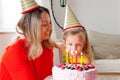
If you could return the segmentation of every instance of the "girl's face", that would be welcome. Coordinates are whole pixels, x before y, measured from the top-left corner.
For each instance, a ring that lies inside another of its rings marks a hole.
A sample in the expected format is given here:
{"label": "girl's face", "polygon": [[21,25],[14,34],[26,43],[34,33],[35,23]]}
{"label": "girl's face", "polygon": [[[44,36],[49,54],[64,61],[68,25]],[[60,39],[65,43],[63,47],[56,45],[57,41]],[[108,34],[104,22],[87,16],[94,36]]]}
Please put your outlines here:
{"label": "girl's face", "polygon": [[[68,35],[66,38],[66,48],[68,51],[68,53],[74,54],[72,55],[78,54],[79,55],[82,51],[84,46],[84,42],[82,36],[78,35]],[[77,50],[77,53],[76,52]]]}
{"label": "girl's face", "polygon": [[52,29],[52,27],[50,17],[48,13],[46,12],[42,12],[41,15],[41,40],[45,40],[49,38],[50,33]]}

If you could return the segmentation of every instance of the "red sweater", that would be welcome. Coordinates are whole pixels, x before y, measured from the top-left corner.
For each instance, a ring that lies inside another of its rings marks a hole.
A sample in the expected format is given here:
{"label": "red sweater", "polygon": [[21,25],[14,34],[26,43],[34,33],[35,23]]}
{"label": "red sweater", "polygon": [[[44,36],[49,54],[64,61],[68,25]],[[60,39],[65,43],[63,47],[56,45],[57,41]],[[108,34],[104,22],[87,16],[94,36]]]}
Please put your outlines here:
{"label": "red sweater", "polygon": [[0,66],[0,80],[44,80],[44,78],[50,75],[52,75],[53,59],[53,50],[51,49],[49,49],[44,46],[43,47],[43,52],[41,56],[34,60],[29,60],[28,58],[28,54],[27,52],[28,50],[29,49],[24,46],[26,42],[26,40],[21,39],[17,41],[12,45],[7,47],[5,52],[2,58]]}

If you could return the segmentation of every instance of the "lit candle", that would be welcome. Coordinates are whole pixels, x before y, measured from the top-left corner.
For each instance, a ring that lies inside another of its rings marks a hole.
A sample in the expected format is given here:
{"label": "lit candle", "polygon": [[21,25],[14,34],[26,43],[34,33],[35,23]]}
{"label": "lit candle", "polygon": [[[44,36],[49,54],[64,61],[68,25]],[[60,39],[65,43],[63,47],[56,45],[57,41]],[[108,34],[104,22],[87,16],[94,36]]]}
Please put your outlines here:
{"label": "lit candle", "polygon": [[81,54],[80,63],[82,67],[82,59],[83,53],[81,51]]}
{"label": "lit candle", "polygon": [[77,60],[78,62],[77,55],[77,50],[75,50],[75,54],[76,60],[76,67],[77,65]]}
{"label": "lit candle", "polygon": [[74,56],[70,55],[70,62],[72,65],[73,61],[73,57]]}
{"label": "lit candle", "polygon": [[76,63],[76,65],[78,61],[77,58],[77,50],[75,50],[75,53]]}
{"label": "lit candle", "polygon": [[66,64],[67,66],[69,62],[69,58],[68,49],[66,49]]}
{"label": "lit candle", "polygon": [[73,60],[73,50],[71,50],[71,63],[72,65],[74,61]]}

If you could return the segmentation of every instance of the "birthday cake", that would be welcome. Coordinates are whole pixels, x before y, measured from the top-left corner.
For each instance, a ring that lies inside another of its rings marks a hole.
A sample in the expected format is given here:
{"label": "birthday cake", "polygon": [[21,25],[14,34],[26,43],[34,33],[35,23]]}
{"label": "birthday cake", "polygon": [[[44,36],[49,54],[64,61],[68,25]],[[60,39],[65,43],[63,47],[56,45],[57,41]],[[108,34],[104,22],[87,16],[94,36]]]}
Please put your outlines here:
{"label": "birthday cake", "polygon": [[68,65],[64,64],[60,64],[56,66],[55,65],[52,69],[52,72],[53,80],[96,80],[97,78],[97,69],[95,68],[96,67],[90,64],[83,64],[82,66],[79,64],[70,64]]}

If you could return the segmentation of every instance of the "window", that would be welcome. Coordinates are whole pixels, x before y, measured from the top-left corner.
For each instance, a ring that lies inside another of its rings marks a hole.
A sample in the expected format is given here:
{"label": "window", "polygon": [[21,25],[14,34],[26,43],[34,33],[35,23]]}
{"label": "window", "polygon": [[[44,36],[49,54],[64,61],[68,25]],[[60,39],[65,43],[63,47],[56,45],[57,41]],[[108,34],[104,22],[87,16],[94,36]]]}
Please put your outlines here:
{"label": "window", "polygon": [[14,32],[15,30],[15,26],[16,28],[17,23],[21,16],[21,9],[22,11],[21,7],[20,0],[11,0],[13,1],[9,0],[0,0],[0,32]]}

